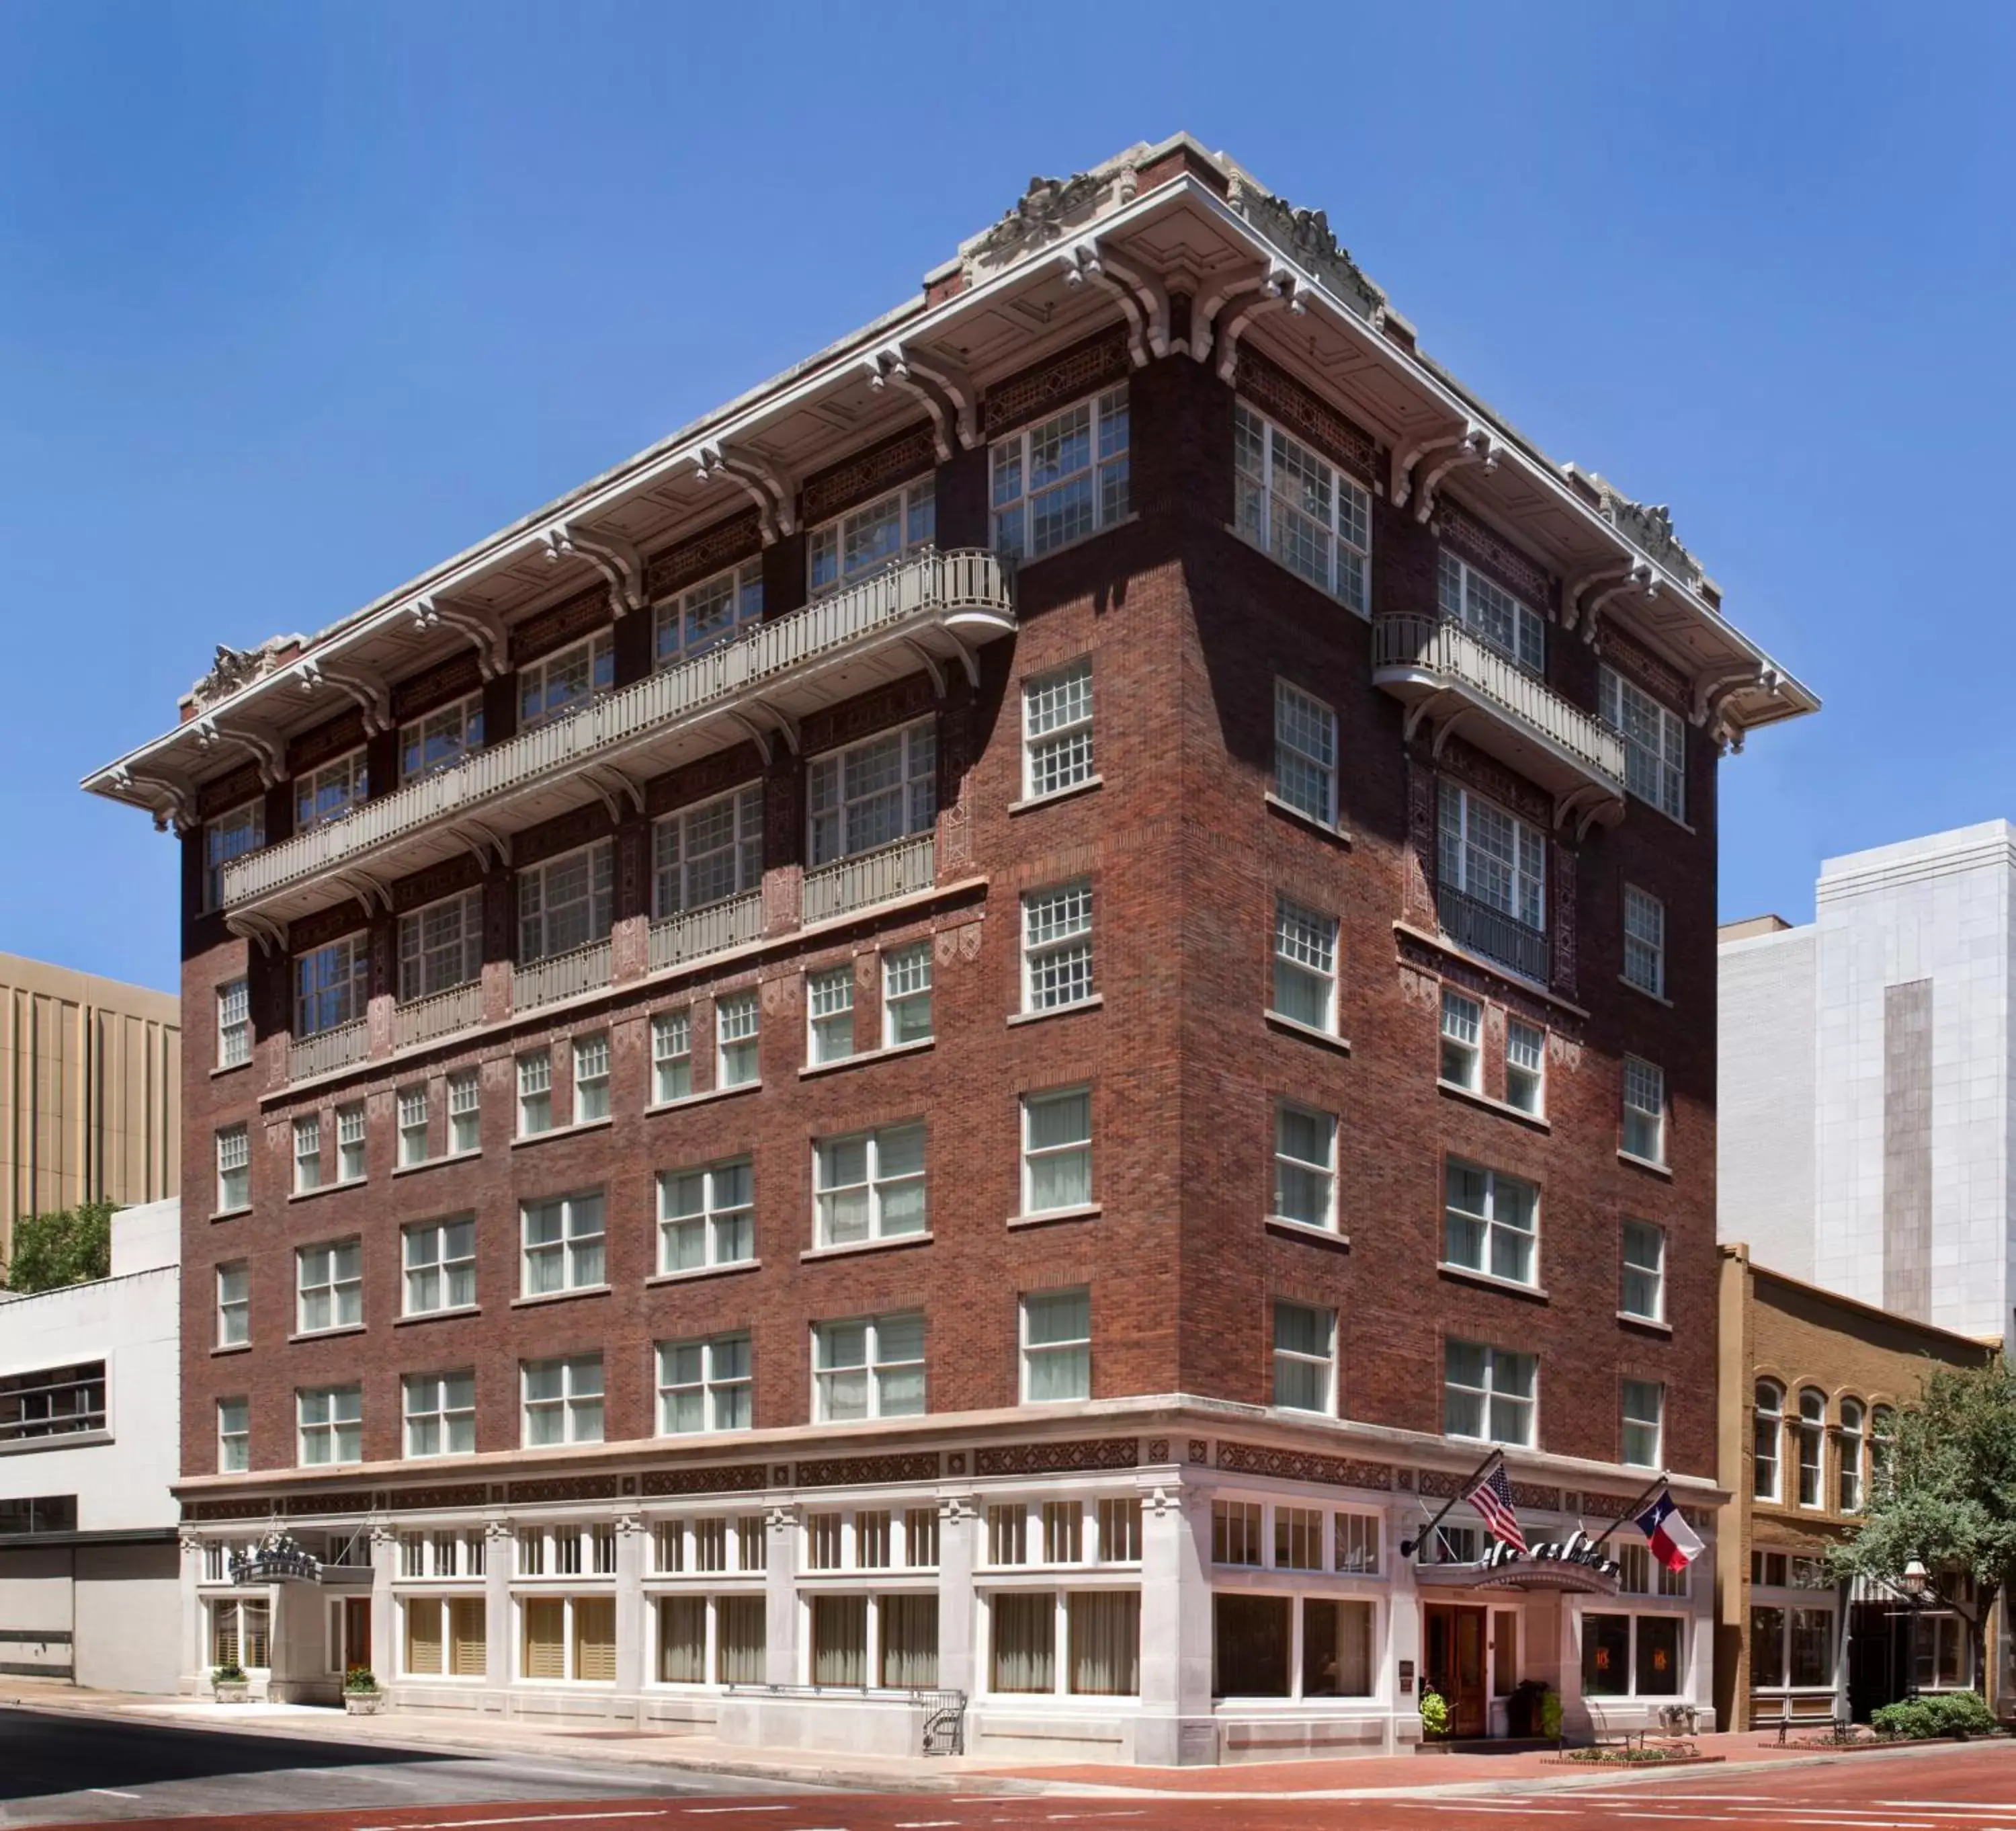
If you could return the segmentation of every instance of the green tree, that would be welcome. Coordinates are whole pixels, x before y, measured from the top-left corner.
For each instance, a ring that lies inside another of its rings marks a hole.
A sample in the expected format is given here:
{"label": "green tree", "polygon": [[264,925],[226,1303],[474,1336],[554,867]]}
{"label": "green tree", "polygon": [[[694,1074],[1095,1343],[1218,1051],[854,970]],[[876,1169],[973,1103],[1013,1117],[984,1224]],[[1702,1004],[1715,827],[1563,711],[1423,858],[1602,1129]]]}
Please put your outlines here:
{"label": "green tree", "polygon": [[[1940,1606],[1952,1607],[1969,1627],[1977,1689],[1985,1682],[1984,1631],[1990,1598],[2000,1594],[2006,1609],[2016,1598],[2016,1379],[2005,1359],[1976,1369],[1936,1368],[1926,1380],[1920,1398],[1899,1408],[1889,1467],[1878,1472],[1866,1516],[1852,1537],[1829,1553],[1830,1570],[1839,1580],[1862,1577],[1903,1588],[1906,1568],[1915,1559],[1928,1573],[1928,1595]],[[1957,1577],[1971,1577],[1975,1589],[1971,1599],[1959,1595]]]}
{"label": "green tree", "polygon": [[38,1292],[107,1277],[110,1274],[110,1222],[114,1205],[100,1202],[84,1203],[74,1209],[24,1217],[14,1227],[13,1258],[5,1267],[5,1288],[19,1293]]}

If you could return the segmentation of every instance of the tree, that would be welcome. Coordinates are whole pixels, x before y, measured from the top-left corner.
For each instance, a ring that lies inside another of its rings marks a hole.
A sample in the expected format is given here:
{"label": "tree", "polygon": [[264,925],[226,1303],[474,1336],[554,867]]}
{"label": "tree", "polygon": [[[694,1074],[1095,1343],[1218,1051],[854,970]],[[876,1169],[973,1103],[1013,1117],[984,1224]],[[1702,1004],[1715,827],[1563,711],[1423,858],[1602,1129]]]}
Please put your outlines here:
{"label": "tree", "polygon": [[24,1217],[14,1227],[13,1260],[5,1267],[5,1288],[18,1293],[38,1292],[110,1276],[110,1222],[113,1204],[99,1202],[84,1203],[74,1209]]}
{"label": "tree", "polygon": [[[1854,1536],[1829,1553],[1830,1570],[1838,1579],[1866,1577],[1903,1588],[1906,1566],[1917,1559],[1928,1573],[1928,1592],[1967,1622],[1972,1645],[1976,1686],[1985,1682],[1984,1634],[1988,1598],[2000,1594],[2006,1613],[2016,1597],[2016,1379],[2005,1359],[1978,1368],[1939,1368],[1930,1375],[1919,1399],[1899,1408],[1889,1466],[1874,1485],[1869,1511]],[[1956,1576],[1971,1577],[1976,1588],[1971,1606],[1953,1591]]]}

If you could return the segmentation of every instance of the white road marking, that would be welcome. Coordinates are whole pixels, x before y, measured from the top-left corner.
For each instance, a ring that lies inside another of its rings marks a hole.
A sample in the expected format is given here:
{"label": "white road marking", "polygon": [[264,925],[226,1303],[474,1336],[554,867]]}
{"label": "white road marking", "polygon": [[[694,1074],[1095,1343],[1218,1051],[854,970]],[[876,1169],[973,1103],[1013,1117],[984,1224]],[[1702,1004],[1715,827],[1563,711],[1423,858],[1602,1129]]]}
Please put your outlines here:
{"label": "white road marking", "polygon": [[962,1821],[916,1821],[913,1822],[899,1822],[892,1828],[892,1831],[941,1831],[941,1828],[958,1826]]}
{"label": "white road marking", "polygon": [[89,1788],[85,1790],[94,1795],[130,1800],[139,1800],[144,1797],[138,1793],[121,1791],[107,1788]]}
{"label": "white road marking", "polygon": [[664,1809],[651,1810],[618,1811],[606,1810],[566,1814],[551,1813],[431,1822],[423,1827],[373,1826],[356,1827],[355,1831],[470,1831],[470,1828],[510,1825],[581,1822],[598,1822],[607,1819],[661,1817],[670,1815]]}

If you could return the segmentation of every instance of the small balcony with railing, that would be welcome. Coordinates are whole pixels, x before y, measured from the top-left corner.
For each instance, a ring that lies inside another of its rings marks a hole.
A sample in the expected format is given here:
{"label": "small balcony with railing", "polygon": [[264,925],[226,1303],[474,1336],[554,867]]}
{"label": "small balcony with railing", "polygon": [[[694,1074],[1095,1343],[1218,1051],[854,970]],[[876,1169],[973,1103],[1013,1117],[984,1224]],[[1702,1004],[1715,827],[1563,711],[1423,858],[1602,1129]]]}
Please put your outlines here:
{"label": "small balcony with railing", "polygon": [[1437,912],[1441,930],[1455,945],[1530,980],[1545,985],[1549,979],[1550,961],[1549,935],[1543,930],[1532,927],[1509,912],[1445,884],[1437,888]]}

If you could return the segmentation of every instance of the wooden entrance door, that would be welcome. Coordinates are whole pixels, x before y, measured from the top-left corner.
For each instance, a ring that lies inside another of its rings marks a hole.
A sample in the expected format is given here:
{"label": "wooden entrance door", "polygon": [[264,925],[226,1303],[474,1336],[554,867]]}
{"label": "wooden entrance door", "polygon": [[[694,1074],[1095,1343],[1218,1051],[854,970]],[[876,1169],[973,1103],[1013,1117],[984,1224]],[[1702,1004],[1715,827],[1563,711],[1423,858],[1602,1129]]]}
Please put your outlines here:
{"label": "wooden entrance door", "polygon": [[[371,1663],[371,1600],[369,1596],[344,1598],[343,1602],[342,1663],[345,1671],[360,1667],[369,1667]],[[380,1681],[383,1683],[386,1675],[380,1674]]]}
{"label": "wooden entrance door", "polygon": [[1488,1703],[1485,1656],[1487,1612],[1483,1606],[1435,1604],[1425,1607],[1425,1674],[1427,1681],[1448,1705],[1450,1736],[1460,1739],[1481,1738],[1487,1732]]}

